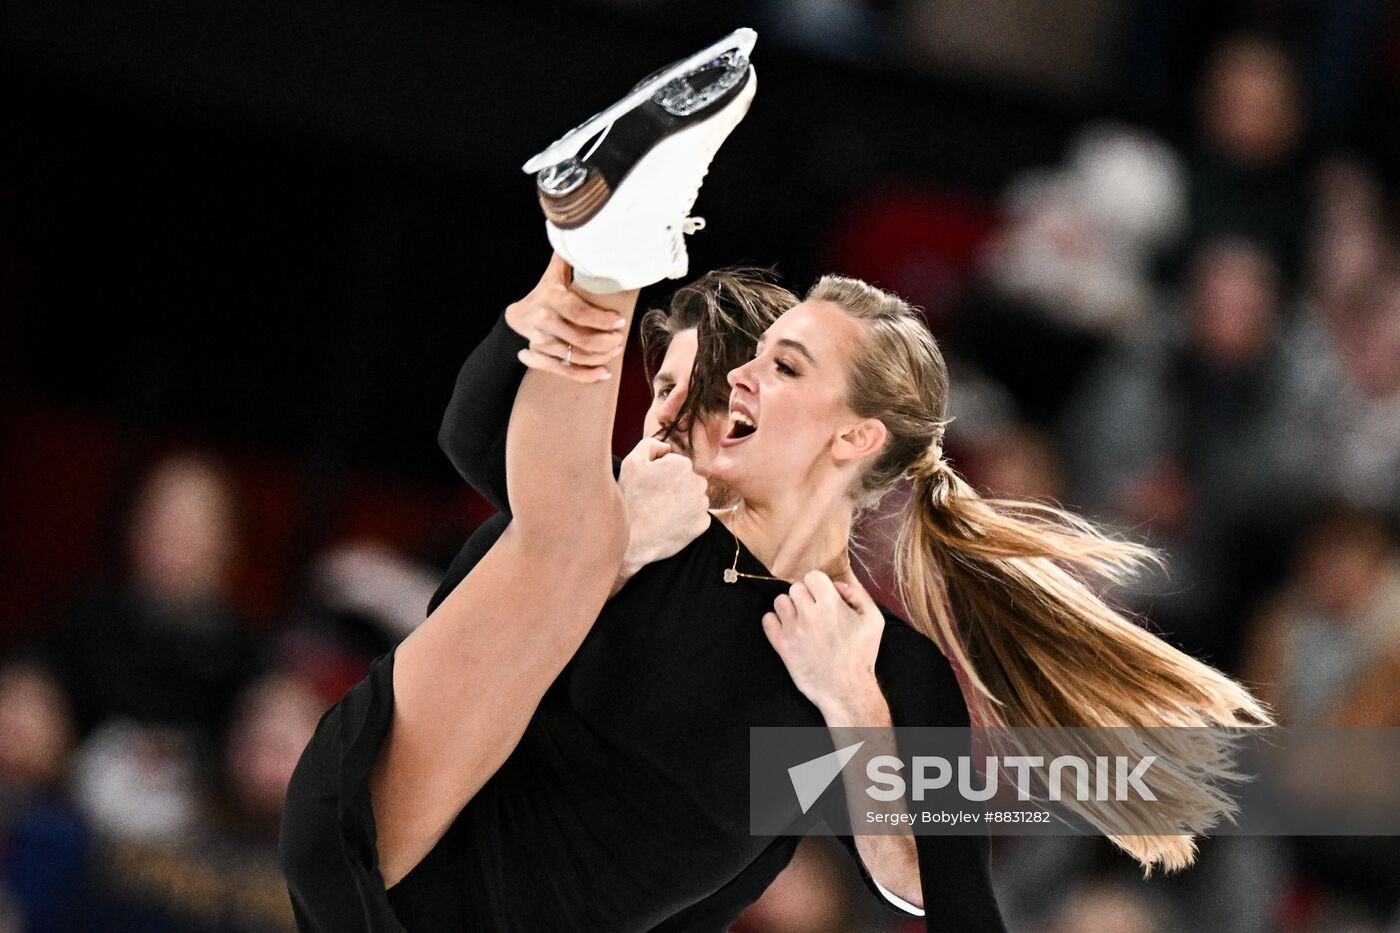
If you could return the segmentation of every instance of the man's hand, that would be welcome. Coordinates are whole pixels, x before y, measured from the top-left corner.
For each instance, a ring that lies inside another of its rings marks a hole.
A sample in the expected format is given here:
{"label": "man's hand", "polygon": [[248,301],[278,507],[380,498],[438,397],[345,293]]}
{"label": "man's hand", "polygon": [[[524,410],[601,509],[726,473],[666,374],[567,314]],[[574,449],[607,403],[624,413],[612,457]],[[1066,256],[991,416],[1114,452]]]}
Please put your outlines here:
{"label": "man's hand", "polygon": [[611,377],[606,365],[623,347],[626,319],[615,312],[590,303],[571,288],[572,273],[569,264],[556,252],[541,280],[528,295],[507,307],[505,317],[508,327],[530,341],[529,348],[520,352],[518,359],[527,366],[552,373],[577,382],[594,383]]}
{"label": "man's hand", "polygon": [[710,522],[706,480],[694,472],[690,460],[671,451],[670,445],[652,438],[644,438],[622,462],[619,483],[628,519],[629,541],[621,570],[613,592],[645,565],[674,555],[706,530]]}
{"label": "man's hand", "polygon": [[812,571],[775,600],[774,611],[764,614],[762,624],[767,637],[782,659],[798,689],[827,716],[828,725],[853,725],[845,720],[884,703],[875,675],[875,664],[885,623],[878,606],[860,586],[833,582],[824,572]]}

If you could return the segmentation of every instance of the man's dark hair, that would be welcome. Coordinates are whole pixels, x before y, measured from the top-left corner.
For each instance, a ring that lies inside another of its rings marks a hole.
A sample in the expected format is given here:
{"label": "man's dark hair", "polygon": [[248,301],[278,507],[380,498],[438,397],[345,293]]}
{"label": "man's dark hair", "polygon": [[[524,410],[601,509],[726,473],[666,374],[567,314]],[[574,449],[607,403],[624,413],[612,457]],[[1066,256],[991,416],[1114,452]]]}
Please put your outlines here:
{"label": "man's dark hair", "polygon": [[686,430],[694,419],[728,409],[728,372],[752,359],[757,341],[778,316],[798,303],[798,296],[774,282],[772,270],[745,267],[715,270],[702,276],[674,292],[668,308],[652,308],[642,317],[640,331],[647,378],[650,384],[673,336],[692,327],[697,333],[697,350],[685,401],[673,422],[663,426],[660,440],[669,440],[676,430]]}

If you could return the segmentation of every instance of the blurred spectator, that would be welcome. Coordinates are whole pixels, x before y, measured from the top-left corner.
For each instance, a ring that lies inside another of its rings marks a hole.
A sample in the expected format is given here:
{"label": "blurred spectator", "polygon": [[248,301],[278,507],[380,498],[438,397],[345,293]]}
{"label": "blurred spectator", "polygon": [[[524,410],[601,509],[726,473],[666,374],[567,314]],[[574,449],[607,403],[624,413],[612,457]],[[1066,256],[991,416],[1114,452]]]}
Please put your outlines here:
{"label": "blurred spectator", "polygon": [[1321,163],[1313,176],[1313,203],[1308,245],[1304,301],[1318,310],[1323,320],[1336,321],[1356,294],[1381,268],[1386,248],[1384,194],[1380,181],[1372,171],[1357,162],[1341,157],[1333,157]]}
{"label": "blurred spectator", "polygon": [[1200,91],[1200,141],[1189,162],[1189,234],[1184,245],[1188,255],[1203,242],[1225,237],[1244,237],[1261,244],[1290,279],[1301,263],[1308,213],[1300,150],[1306,121],[1294,63],[1282,46],[1261,37],[1237,36],[1218,45],[1207,65]]}
{"label": "blurred spectator", "polygon": [[0,931],[25,930],[36,933],[62,930],[67,908],[82,896],[83,870],[89,851],[89,833],[83,821],[64,796],[64,784],[77,732],[65,697],[53,674],[35,660],[15,659],[0,666]]}
{"label": "blurred spectator", "polygon": [[1073,329],[1102,334],[1118,333],[1140,322],[1154,304],[1148,276],[1157,251],[1170,244],[1185,220],[1185,179],[1178,159],[1169,147],[1145,133],[1110,124],[1097,124],[1079,133],[1063,168],[1052,171],[1031,171],[1013,180],[1004,198],[1005,228],[989,247],[984,260],[984,275],[997,293]]}
{"label": "blurred spectator", "polygon": [[1267,254],[1247,241],[1223,240],[1208,243],[1194,259],[1186,290],[1183,321],[1164,319],[1156,329],[1143,332],[1138,342],[1110,352],[1088,377],[1066,414],[1061,441],[1071,482],[1071,502],[1132,526],[1151,525],[1151,540],[1171,553],[1171,579],[1158,580],[1151,616],[1190,649],[1229,666],[1238,648],[1239,623],[1248,599],[1272,576],[1279,529],[1286,530],[1292,516],[1279,506],[1281,464],[1293,439],[1277,432],[1284,358],[1278,322],[1281,285],[1276,267]]}
{"label": "blurred spectator", "polygon": [[1110,43],[1120,4],[1114,0],[1061,0],[1053,5],[1029,0],[901,0],[898,36],[918,63],[936,68],[974,74],[1001,84],[1033,89],[1038,94],[1085,98],[1093,96],[1108,71]]}
{"label": "blurred spectator", "polygon": [[1013,181],[1003,199],[1004,228],[988,245],[982,257],[982,284],[957,336],[991,377],[1005,383],[1028,418],[1039,426],[1051,425],[1087,367],[1105,344],[1127,339],[1149,323],[1159,300],[1150,274],[1166,248],[1170,246],[1185,222],[1185,174],[1172,149],[1148,134],[1117,125],[1098,124],[1078,135],[1063,167],[1026,173]]}
{"label": "blurred spectator", "polygon": [[1213,154],[1239,167],[1265,167],[1283,164],[1294,154],[1300,142],[1303,126],[1300,93],[1292,60],[1284,48],[1261,37],[1241,36],[1225,40],[1215,51],[1207,67],[1200,104],[1204,141]]}
{"label": "blurred spectator", "polygon": [[159,843],[173,843],[188,836],[194,828],[199,806],[199,762],[195,741],[189,733],[170,726],[144,724],[120,717],[108,719],[85,740],[74,764],[73,780],[75,799],[96,832],[106,836]]}
{"label": "blurred spectator", "polygon": [[1162,3],[1157,0],[1126,0],[1123,21],[1124,57],[1117,90],[1130,110],[1176,126],[1190,123],[1188,99],[1201,50],[1217,38],[1251,27],[1267,29],[1269,35],[1283,41],[1295,56],[1307,103],[1309,136],[1330,143],[1352,143],[1374,128],[1361,125],[1363,119],[1385,108],[1371,95],[1382,65],[1393,5],[1381,0],[1311,0],[1305,3],[1258,3],[1251,0],[1218,0],[1208,3]]}
{"label": "blurred spectator", "polygon": [[95,587],[78,599],[47,643],[84,733],[110,717],[195,728],[212,737],[222,729],[233,696],[250,669],[252,647],[244,620],[231,608],[227,591],[228,575],[237,552],[234,493],[229,478],[206,457],[184,454],[162,461],[147,477],[132,512],[128,536],[129,575],[119,585]]}
{"label": "blurred spectator", "polygon": [[[201,780],[187,803],[191,822],[177,835],[134,834],[108,821],[86,883],[97,893],[104,916],[120,918],[121,929],[199,933],[254,933],[295,929],[275,853],[282,803],[291,774],[326,705],[308,683],[289,673],[271,672],[252,682],[239,698],[217,772]],[[160,798],[169,781],[161,779],[161,767],[147,768],[147,792]]]}
{"label": "blurred spectator", "polygon": [[331,612],[355,615],[369,620],[378,628],[386,642],[385,650],[405,638],[424,620],[429,602],[440,582],[440,575],[432,569],[417,563],[379,542],[365,541],[339,545],[326,550],[313,563],[310,584],[320,605]]}
{"label": "blurred spectator", "polygon": [[51,672],[37,661],[13,660],[0,669],[0,781],[6,789],[20,788],[39,793],[46,793],[62,787],[76,742],[76,730],[67,698]]}
{"label": "blurred spectator", "polygon": [[277,640],[279,658],[312,685],[327,706],[339,699],[368,669],[370,662],[400,642],[424,620],[429,602],[442,579],[438,573],[380,542],[364,541],[331,546],[312,559],[295,606]]}
{"label": "blurred spectator", "polygon": [[[1400,727],[1400,555],[1400,543],[1382,518],[1347,508],[1333,508],[1313,523],[1301,541],[1293,574],[1264,609],[1256,625],[1244,673],[1260,697],[1274,706],[1284,726]],[[1400,850],[1394,837],[1312,837],[1292,839],[1288,848],[1310,895],[1297,905],[1305,929],[1374,929],[1400,905],[1400,879],[1396,867]],[[1323,765],[1323,775],[1312,775],[1306,791],[1364,802],[1369,794],[1364,785],[1375,778],[1360,769],[1334,769],[1330,763],[1308,762]]]}
{"label": "blurred spectator", "polygon": [[1066,835],[1011,838],[999,853],[998,896],[1003,905],[1010,929],[1043,931],[1117,929],[1109,923],[1130,918],[1147,924],[1143,929],[1189,933],[1206,930],[1216,933],[1277,933],[1276,913],[1287,881],[1285,862],[1276,838],[1227,835],[1200,841],[1197,863],[1185,872],[1154,876],[1144,884],[1141,874],[1105,839]]}
{"label": "blurred spectator", "polygon": [[1353,288],[1347,298],[1320,300],[1309,306],[1291,342],[1286,395],[1288,405],[1277,431],[1295,439],[1282,466],[1298,495],[1311,499],[1337,499],[1400,518],[1400,268],[1391,268]]}
{"label": "blurred spectator", "polygon": [[1400,550],[1393,534],[1378,517],[1345,508],[1328,512],[1311,526],[1301,542],[1293,575],[1265,608],[1256,626],[1245,672],[1261,698],[1273,705],[1284,726],[1320,725],[1380,727],[1400,727],[1400,594]]}
{"label": "blurred spectator", "polygon": [[283,802],[291,776],[326,706],[309,683],[290,673],[274,672],[265,675],[249,685],[241,697],[223,756],[221,822],[227,832],[268,846],[268,857],[273,857]]}
{"label": "blurred spectator", "polygon": [[1031,429],[1018,426],[997,439],[979,454],[973,479],[991,496],[1061,502],[1064,496],[1064,481],[1057,452],[1050,439]]}

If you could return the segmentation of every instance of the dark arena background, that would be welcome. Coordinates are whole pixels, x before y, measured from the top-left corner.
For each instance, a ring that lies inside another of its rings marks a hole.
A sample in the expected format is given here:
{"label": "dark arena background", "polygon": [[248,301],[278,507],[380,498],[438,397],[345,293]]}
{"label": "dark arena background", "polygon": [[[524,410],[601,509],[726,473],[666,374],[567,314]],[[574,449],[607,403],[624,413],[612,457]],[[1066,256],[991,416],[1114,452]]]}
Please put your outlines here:
{"label": "dark arena background", "polygon": [[[1143,0],[799,0],[323,3],[4,3],[0,11],[0,931],[289,931],[292,923],[274,852],[285,782],[322,711],[417,622],[447,560],[490,508],[456,476],[435,440],[459,365],[505,307],[535,283],[549,253],[525,158],[656,68],[743,24],[757,28],[758,98],[707,176],[696,210],[710,225],[689,240],[692,273],[741,262],[771,266],[799,292],[826,270],[862,277],[918,303],[953,366],[951,457],[979,489],[1060,501],[1166,550],[1172,571],[1120,597],[1175,643],[1246,680],[1292,725],[1400,726],[1400,280],[1394,211],[1400,164],[1400,10],[1378,0],[1171,2]],[[994,859],[1010,928],[1059,933],[1400,930],[1394,839],[1205,839],[1196,869],[1148,881],[1101,839],[997,839]],[[815,838],[736,929],[748,933],[922,929],[871,903],[846,859]],[[615,441],[619,453],[636,443],[647,394],[639,359],[629,359]],[[665,283],[643,292],[644,306],[665,301]]]}

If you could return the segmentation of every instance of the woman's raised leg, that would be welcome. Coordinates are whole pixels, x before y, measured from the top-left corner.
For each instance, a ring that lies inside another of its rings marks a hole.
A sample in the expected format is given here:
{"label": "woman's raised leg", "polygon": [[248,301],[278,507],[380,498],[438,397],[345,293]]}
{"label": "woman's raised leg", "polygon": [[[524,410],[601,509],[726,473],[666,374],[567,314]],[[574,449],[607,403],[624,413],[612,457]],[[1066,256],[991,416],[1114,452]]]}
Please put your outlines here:
{"label": "woman's raised leg", "polygon": [[[381,874],[389,887],[402,878],[438,841],[459,812],[513,751],[544,693],[576,651],[599,614],[621,563],[627,540],[625,513],[612,470],[611,437],[622,354],[606,363],[612,378],[586,385],[531,368],[526,374],[514,405],[507,441],[507,479],[513,520],[498,542],[427,620],[396,650],[393,673],[395,714],[371,782]],[[569,286],[569,267],[557,254],[530,299],[561,303],[586,301],[630,322],[638,292],[590,296]],[[618,330],[624,343],[628,327]]]}

